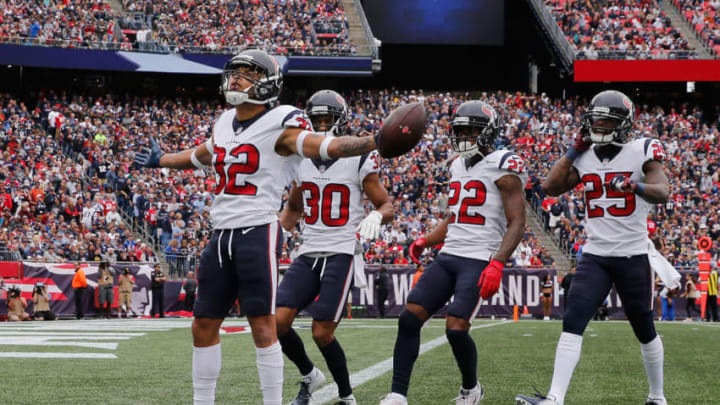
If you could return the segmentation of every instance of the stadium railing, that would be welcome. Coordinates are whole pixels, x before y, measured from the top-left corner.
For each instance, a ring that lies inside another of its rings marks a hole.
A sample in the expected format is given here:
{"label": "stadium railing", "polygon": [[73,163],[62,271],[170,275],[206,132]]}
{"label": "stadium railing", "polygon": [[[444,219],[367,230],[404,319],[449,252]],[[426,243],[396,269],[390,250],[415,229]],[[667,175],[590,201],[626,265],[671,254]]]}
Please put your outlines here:
{"label": "stadium railing", "polygon": [[583,50],[579,50],[576,54],[576,59],[581,60],[632,60],[683,59],[698,59],[698,53],[693,50],[674,50],[655,49],[646,51],[630,50],[591,50],[597,55],[589,55]]}
{"label": "stadium railing", "polygon": [[[379,54],[379,50],[375,42],[375,39],[361,3],[361,0],[354,0],[353,2],[357,13],[363,26],[367,43],[368,50],[370,55],[374,60],[378,60],[380,56]],[[365,47],[361,47],[360,49],[365,49]]]}
{"label": "stadium railing", "polygon": [[18,251],[13,251],[5,249],[1,249],[0,252],[0,261],[11,262],[17,262],[22,261],[22,257]]}
{"label": "stadium railing", "polygon": [[556,45],[560,55],[560,58],[563,64],[568,70],[572,70],[572,63],[576,56],[575,51],[560,27],[552,15],[548,6],[546,6],[542,0],[527,0],[535,14],[547,32],[550,37],[552,42]]}

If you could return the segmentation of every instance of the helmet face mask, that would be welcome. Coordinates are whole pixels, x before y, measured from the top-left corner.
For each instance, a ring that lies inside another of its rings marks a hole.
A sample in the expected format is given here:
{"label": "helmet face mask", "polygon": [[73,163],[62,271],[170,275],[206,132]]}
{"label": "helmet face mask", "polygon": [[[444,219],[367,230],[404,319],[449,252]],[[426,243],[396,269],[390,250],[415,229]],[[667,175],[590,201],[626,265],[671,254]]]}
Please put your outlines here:
{"label": "helmet face mask", "polygon": [[331,90],[321,90],[312,95],[308,101],[305,111],[311,121],[314,131],[326,136],[342,136],[349,133],[349,127],[350,115],[344,98],[337,93]]}
{"label": "helmet face mask", "polygon": [[487,151],[492,149],[498,133],[497,115],[492,107],[485,103],[478,101],[471,101],[462,104],[456,111],[451,124],[450,141],[453,149],[463,158],[467,158],[476,155],[484,156]]}
{"label": "helmet face mask", "polygon": [[[225,97],[227,102],[234,106],[246,103],[263,105],[272,103],[276,101],[282,89],[282,75],[274,58],[263,51],[257,50],[246,50],[235,56],[226,63],[222,76],[221,92]],[[241,80],[251,84],[243,88],[238,84]]]}
{"label": "helmet face mask", "polygon": [[610,144],[621,146],[629,141],[629,134],[634,121],[634,106],[627,96],[622,93],[615,91],[604,91],[594,97],[583,119],[583,125],[586,129],[591,141],[596,144],[601,146]]}

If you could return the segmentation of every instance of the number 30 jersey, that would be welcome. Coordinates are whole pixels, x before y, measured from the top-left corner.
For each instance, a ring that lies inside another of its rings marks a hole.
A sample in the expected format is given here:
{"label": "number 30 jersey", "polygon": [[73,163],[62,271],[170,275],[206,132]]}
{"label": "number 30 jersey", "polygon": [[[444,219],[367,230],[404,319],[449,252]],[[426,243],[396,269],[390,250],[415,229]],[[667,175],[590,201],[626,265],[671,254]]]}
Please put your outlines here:
{"label": "number 30 jersey", "polygon": [[595,144],[572,163],[577,171],[584,189],[586,212],[586,229],[588,236],[587,242],[583,247],[583,252],[601,256],[617,257],[648,254],[647,215],[651,205],[633,193],[623,193],[611,189],[609,184],[612,178],[619,174],[629,177],[636,182],[644,182],[643,165],[650,160],[665,161],[665,154],[662,144],[657,140],[649,138],[640,138],[623,145],[618,153],[611,160],[602,160],[598,157]]}
{"label": "number 30 jersey", "polygon": [[356,243],[356,229],[364,216],[362,183],[367,175],[379,172],[379,155],[374,151],[361,156],[325,161],[318,159],[306,159],[301,162],[296,180],[297,187],[301,189],[303,202],[305,227],[302,234],[303,240],[299,254],[324,252],[353,254]]}
{"label": "number 30 jersey", "polygon": [[495,182],[505,175],[518,176],[524,185],[527,180],[524,161],[511,151],[499,150],[488,155],[471,167],[466,167],[465,159],[458,158],[453,161],[450,168],[451,178],[449,189],[448,207],[452,211],[444,244],[440,252],[462,257],[488,261],[499,248],[507,228],[507,221],[500,192]]}
{"label": "number 30 jersey", "polygon": [[[216,177],[215,197],[210,213],[214,229],[231,229],[263,225],[276,221],[285,186],[290,183],[302,159],[299,155],[281,156],[275,150],[276,142],[285,129],[290,128],[312,129],[309,119],[304,112],[291,106],[281,105],[263,112],[252,119],[245,121],[237,121],[235,109],[225,111],[216,121],[213,129],[212,162]],[[211,142],[205,144],[210,148]]]}

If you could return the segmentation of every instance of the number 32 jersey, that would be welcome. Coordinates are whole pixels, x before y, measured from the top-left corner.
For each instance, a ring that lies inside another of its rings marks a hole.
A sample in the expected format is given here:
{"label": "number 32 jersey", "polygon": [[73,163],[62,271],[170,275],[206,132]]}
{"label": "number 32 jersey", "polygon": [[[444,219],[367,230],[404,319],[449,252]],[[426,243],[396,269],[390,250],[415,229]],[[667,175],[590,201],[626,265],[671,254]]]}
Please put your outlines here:
{"label": "number 32 jersey", "polygon": [[583,247],[583,252],[601,256],[617,257],[648,254],[647,216],[651,205],[633,193],[623,193],[611,189],[609,185],[612,178],[619,174],[629,177],[636,182],[644,182],[643,165],[650,160],[665,161],[665,154],[662,144],[657,140],[649,138],[640,138],[623,145],[619,152],[610,160],[601,160],[596,153],[596,146],[594,145],[573,163],[583,185],[586,210],[586,229],[588,236],[587,242]]}
{"label": "number 32 jersey", "polygon": [[[225,111],[216,121],[213,129],[212,162],[216,177],[215,198],[210,212],[214,229],[231,229],[264,225],[276,221],[285,186],[290,184],[302,159],[299,155],[281,156],[275,150],[276,142],[285,129],[290,128],[312,129],[308,118],[303,111],[287,105],[281,105],[265,111],[252,119],[245,121],[237,121],[235,109]],[[210,149],[210,141],[206,144]]]}
{"label": "number 32 jersey", "polygon": [[301,189],[304,209],[304,218],[303,243],[300,248],[299,254],[324,252],[353,254],[356,243],[356,229],[364,216],[362,184],[367,175],[379,172],[379,155],[374,151],[361,156],[325,161],[318,159],[306,159],[301,162],[296,180],[297,187]]}
{"label": "number 32 jersey", "polygon": [[495,182],[505,175],[518,176],[524,185],[527,180],[524,161],[511,151],[499,150],[489,154],[470,168],[466,167],[465,160],[460,158],[454,160],[450,166],[451,178],[449,189],[448,206],[452,212],[444,244],[440,252],[462,257],[487,261],[498,250],[507,229],[507,221],[500,192]]}

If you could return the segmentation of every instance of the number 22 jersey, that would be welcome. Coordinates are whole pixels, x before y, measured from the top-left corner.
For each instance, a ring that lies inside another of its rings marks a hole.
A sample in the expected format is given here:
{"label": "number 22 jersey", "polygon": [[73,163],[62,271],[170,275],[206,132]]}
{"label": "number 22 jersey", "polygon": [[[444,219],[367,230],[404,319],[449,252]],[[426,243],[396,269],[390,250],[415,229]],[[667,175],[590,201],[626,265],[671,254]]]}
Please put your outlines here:
{"label": "number 22 jersey", "polygon": [[499,248],[507,228],[507,221],[500,191],[494,182],[506,175],[518,176],[524,185],[527,180],[524,161],[511,151],[499,150],[489,154],[471,167],[466,167],[465,159],[458,158],[453,161],[450,168],[451,178],[449,189],[448,207],[452,212],[445,241],[440,253],[444,253],[467,258],[488,261]]}
{"label": "number 22 jersey", "polygon": [[639,255],[648,253],[647,217],[650,207],[648,202],[633,193],[623,193],[611,189],[609,184],[612,178],[619,174],[629,177],[636,182],[644,182],[643,165],[650,160],[665,161],[665,154],[662,144],[657,140],[649,138],[640,138],[624,144],[614,157],[602,160],[598,157],[595,144],[572,163],[579,175],[580,182],[584,187],[584,195],[586,211],[586,229],[588,237],[587,243],[583,247],[583,252],[601,256],[617,257]]}

